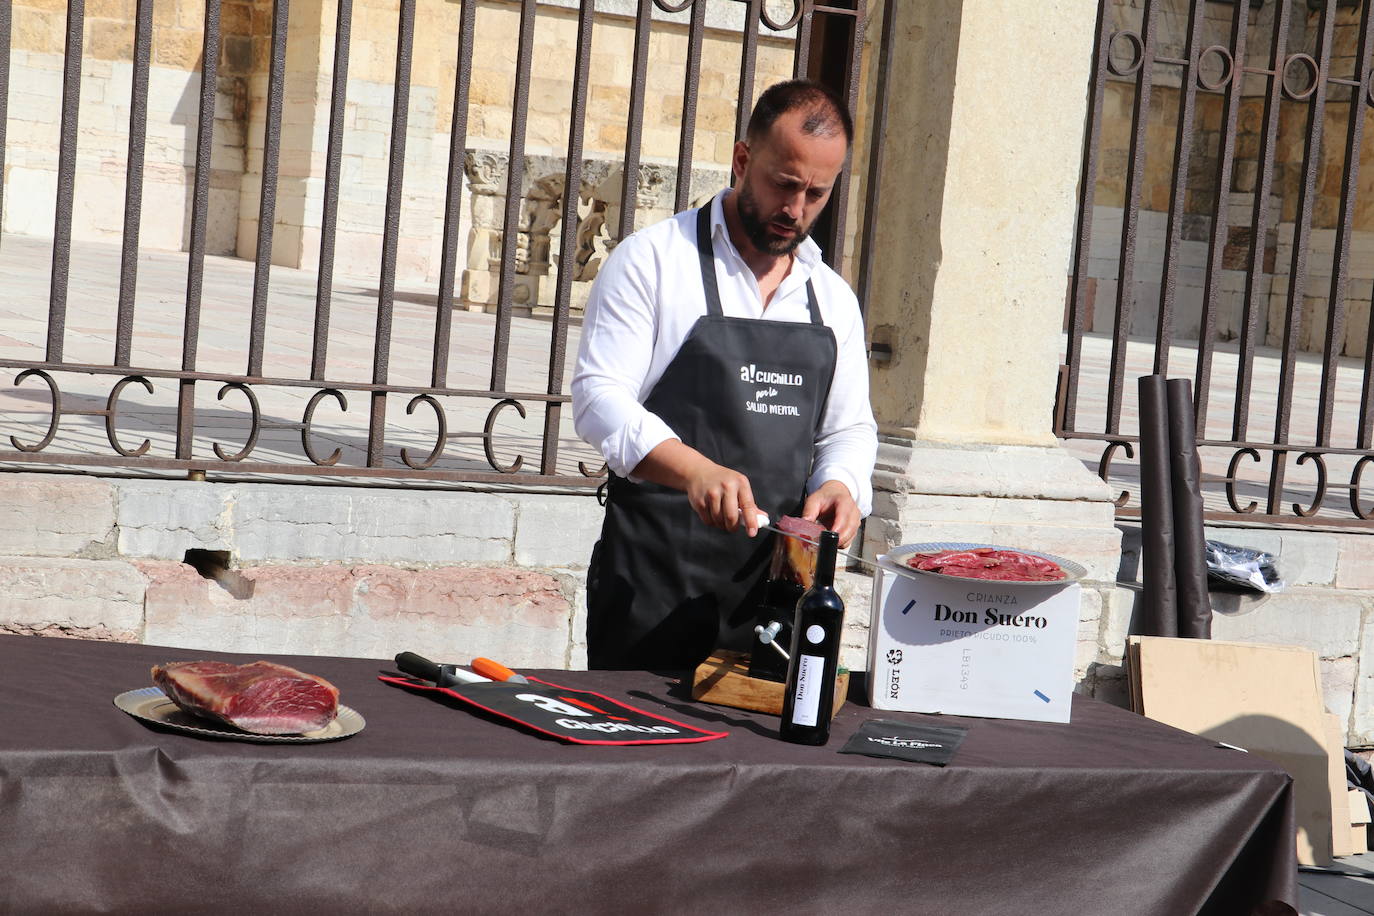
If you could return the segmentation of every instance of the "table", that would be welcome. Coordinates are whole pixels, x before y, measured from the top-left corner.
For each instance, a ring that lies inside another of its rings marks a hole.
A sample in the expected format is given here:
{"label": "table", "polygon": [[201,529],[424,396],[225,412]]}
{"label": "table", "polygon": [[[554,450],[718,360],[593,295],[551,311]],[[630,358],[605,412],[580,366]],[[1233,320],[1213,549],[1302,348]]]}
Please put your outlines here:
{"label": "table", "polygon": [[548,680],[622,697],[641,708],[730,733],[725,739],[677,746],[591,747],[556,744],[375,679],[386,662],[324,657],[268,656],[331,680],[368,722],[363,732],[338,742],[303,745],[260,744],[200,738],[153,728],[113,707],[115,694],[148,684],[151,664],[209,657],[246,661],[230,654],[38,637],[0,636],[0,910],[11,911],[370,913],[432,911],[496,913],[886,913],[991,914],[1244,912],[1264,902],[1297,904],[1291,780],[1274,765],[1105,704],[1076,696],[1069,725],[883,713],[880,717],[965,725],[968,736],[947,768],[836,753],[860,724],[880,714],[851,702],[839,713],[827,748],[796,747],[775,739],[776,718],[690,702],[671,676],[641,672],[548,672]]}

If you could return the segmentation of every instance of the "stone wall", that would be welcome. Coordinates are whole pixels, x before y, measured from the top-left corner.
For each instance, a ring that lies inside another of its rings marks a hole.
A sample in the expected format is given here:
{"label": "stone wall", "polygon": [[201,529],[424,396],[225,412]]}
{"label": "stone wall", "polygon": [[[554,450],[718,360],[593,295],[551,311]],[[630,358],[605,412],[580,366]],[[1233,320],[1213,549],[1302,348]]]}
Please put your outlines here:
{"label": "stone wall", "polygon": [[[12,7],[11,59],[4,172],[3,231],[51,237],[54,229],[67,4],[61,0],[15,0]],[[140,242],[148,248],[182,249],[189,239],[203,33],[203,4],[183,1],[155,3]],[[77,238],[111,241],[122,238],[132,66],[135,0],[107,0],[87,4],[80,97],[73,232]],[[247,114],[247,82],[253,70],[252,36],[270,29],[270,4],[225,0],[222,7],[222,54],[219,63],[206,250],[221,255],[235,250]]]}
{"label": "stone wall", "polygon": [[[209,252],[254,257],[260,204],[272,25],[272,0],[223,0],[208,235]],[[359,0],[353,8],[335,258],[336,273],[374,277],[380,265],[391,139],[398,3],[394,0]],[[272,263],[311,269],[319,264],[336,21],[334,5],[318,0],[292,2],[286,48],[283,115]],[[459,3],[419,0],[407,121],[397,278],[400,285],[434,286],[440,269],[457,57]],[[203,3],[171,0],[155,4],[140,244],[145,248],[183,249],[189,240],[203,32]],[[59,0],[15,0],[2,230],[40,236],[53,235],[67,4]],[[134,28],[134,0],[103,0],[86,6],[73,234],[78,239],[117,241],[122,238]],[[724,185],[734,138],[741,21],[735,4],[715,5],[703,44],[694,142],[693,200]],[[510,137],[520,5],[516,0],[478,0],[465,149],[505,156]],[[549,161],[566,150],[577,22],[575,5],[559,0],[538,3],[526,135],[526,152]],[[634,33],[634,3],[597,3],[584,140],[588,160],[619,160],[623,157]],[[642,160],[672,178],[678,151],[687,42],[686,15],[655,11],[644,107]],[[461,167],[460,257],[479,275],[488,269],[465,256],[485,253],[491,213]],[[762,31],[758,47],[754,92],[791,75],[793,34]],[[636,220],[643,226],[661,216],[657,189]],[[524,194],[546,175],[525,175]],[[582,202],[584,217],[597,207],[589,197]],[[550,261],[558,262],[556,229]],[[490,302],[484,286],[474,302]]]}
{"label": "stone wall", "polygon": [[[577,668],[585,666],[585,569],[603,514],[593,495],[411,491],[358,487],[109,479],[79,475],[15,473],[0,475],[0,632],[68,636],[220,651],[315,654],[387,658],[404,649],[459,663],[483,654],[522,667]],[[845,661],[855,669],[864,668],[870,587],[868,575],[842,572],[840,587],[850,611]],[[223,566],[187,563],[187,551],[221,552]]]}

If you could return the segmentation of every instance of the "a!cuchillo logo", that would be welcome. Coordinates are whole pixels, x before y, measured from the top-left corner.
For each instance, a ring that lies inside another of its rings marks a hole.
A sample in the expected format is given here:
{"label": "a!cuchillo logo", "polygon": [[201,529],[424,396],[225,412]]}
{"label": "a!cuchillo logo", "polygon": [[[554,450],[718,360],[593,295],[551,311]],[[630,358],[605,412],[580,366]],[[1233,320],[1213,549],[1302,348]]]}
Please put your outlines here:
{"label": "a!cuchillo logo", "polygon": [[778,385],[796,387],[804,385],[804,376],[800,373],[792,373],[760,368],[753,364],[739,366],[740,381],[752,384]]}
{"label": "a!cuchillo logo", "polygon": [[897,699],[899,695],[900,679],[900,666],[903,656],[902,649],[889,649],[886,655],[887,662],[892,666],[889,673],[888,694],[889,699]]}

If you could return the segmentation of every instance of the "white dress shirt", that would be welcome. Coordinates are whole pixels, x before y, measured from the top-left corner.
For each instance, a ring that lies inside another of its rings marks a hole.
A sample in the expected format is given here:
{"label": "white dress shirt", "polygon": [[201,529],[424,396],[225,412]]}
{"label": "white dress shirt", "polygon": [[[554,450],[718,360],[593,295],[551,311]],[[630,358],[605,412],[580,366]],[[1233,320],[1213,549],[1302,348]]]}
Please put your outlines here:
{"label": "white dress shirt", "polygon": [[[586,305],[577,362],[571,388],[575,428],[579,436],[598,449],[615,474],[634,480],[630,473],[651,450],[665,440],[681,438],[660,418],[642,406],[706,307],[696,241],[696,211],[692,209],[637,232],[620,242],[600,269]],[[831,328],[837,341],[837,365],[817,437],[813,471],[806,484],[809,493],[831,478],[845,483],[864,517],[872,510],[872,475],[877,451],[876,428],[870,405],[864,329],[856,297],[842,278],[822,262],[819,248],[809,237],[796,249],[792,266],[765,310],[756,278],[730,239],[721,206],[728,189],[710,203],[717,279],[724,316],[794,322],[810,322],[805,281],[812,280],[824,324]]]}

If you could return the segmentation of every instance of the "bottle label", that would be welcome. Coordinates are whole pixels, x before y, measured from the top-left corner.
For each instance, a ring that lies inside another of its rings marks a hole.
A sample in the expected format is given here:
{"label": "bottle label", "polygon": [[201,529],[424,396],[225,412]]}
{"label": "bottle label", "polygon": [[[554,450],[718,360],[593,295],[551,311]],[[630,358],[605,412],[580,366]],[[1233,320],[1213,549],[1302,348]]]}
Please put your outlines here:
{"label": "bottle label", "polygon": [[792,723],[805,726],[816,726],[818,719],[819,702],[822,692],[825,660],[822,656],[799,655],[797,684],[793,700]]}

